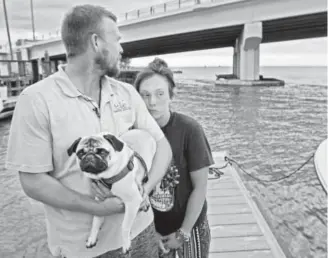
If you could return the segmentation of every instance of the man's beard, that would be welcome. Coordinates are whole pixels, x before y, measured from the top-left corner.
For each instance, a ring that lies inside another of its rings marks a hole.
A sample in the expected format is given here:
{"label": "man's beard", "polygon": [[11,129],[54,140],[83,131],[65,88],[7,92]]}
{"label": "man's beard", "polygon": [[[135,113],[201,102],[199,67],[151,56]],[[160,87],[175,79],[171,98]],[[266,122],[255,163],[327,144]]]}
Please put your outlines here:
{"label": "man's beard", "polygon": [[101,75],[106,75],[110,77],[116,77],[119,75],[120,71],[120,70],[116,64],[111,65],[107,58],[109,55],[108,51],[106,50],[104,50],[101,56],[96,57],[95,62],[97,66],[98,64],[99,69],[101,70],[103,74]]}

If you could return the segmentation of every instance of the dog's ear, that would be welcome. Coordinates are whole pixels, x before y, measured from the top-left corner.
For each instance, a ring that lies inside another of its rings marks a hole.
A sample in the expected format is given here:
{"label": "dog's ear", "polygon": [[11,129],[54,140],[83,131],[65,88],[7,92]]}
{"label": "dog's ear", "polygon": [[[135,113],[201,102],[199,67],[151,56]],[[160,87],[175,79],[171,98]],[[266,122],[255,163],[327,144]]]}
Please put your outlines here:
{"label": "dog's ear", "polygon": [[122,142],[113,135],[109,134],[103,135],[104,138],[110,143],[111,143],[111,144],[116,151],[120,152],[123,148],[124,145],[123,142]]}
{"label": "dog's ear", "polygon": [[71,156],[75,151],[76,153],[76,149],[81,139],[81,137],[77,139],[72,143],[72,144],[67,150],[68,155]]}

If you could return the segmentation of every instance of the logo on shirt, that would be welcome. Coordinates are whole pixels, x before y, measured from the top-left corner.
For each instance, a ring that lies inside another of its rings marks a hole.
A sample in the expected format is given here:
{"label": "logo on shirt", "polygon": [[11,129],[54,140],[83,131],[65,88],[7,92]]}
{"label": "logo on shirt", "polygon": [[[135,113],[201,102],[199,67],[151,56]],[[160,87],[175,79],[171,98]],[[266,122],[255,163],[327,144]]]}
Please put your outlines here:
{"label": "logo on shirt", "polygon": [[122,112],[127,110],[131,110],[131,106],[124,100],[121,100],[120,99],[116,100],[113,104],[113,112]]}
{"label": "logo on shirt", "polygon": [[150,197],[150,202],[153,208],[157,210],[162,212],[166,212],[172,209],[174,205],[175,195],[176,186],[179,184],[179,174],[178,170],[174,164],[171,164],[166,174],[162,180],[156,187],[154,191]]}

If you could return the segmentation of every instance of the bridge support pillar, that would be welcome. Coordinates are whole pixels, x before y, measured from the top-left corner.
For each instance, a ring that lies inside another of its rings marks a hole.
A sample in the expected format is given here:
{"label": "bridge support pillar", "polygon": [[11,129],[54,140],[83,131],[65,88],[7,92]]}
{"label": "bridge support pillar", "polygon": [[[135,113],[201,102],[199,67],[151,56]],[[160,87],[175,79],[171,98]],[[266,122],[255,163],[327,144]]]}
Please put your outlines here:
{"label": "bridge support pillar", "polygon": [[244,80],[259,80],[260,61],[259,63],[260,51],[260,44],[262,40],[262,23],[260,22],[253,23],[245,24],[242,32],[240,36],[236,40],[234,48],[233,63],[233,72],[239,79]]}

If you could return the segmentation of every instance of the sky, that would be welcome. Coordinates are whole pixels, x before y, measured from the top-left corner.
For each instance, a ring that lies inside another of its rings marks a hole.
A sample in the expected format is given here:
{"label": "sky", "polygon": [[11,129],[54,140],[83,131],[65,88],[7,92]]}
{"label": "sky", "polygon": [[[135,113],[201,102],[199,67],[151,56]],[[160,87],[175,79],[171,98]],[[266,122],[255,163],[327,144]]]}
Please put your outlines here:
{"label": "sky", "polygon": [[[260,66],[327,66],[327,37],[319,38],[281,42],[261,44],[260,49]],[[124,12],[157,4],[166,2],[162,0],[73,0],[33,0],[34,12],[35,28],[37,36],[45,35],[49,35],[49,32],[54,33],[59,29],[62,16],[72,5],[88,3],[98,4],[108,8],[118,16]],[[232,66],[232,58],[233,48],[226,48],[198,51],[178,53],[158,56],[164,58],[172,66],[206,66]],[[12,42],[20,38],[32,38],[32,28],[30,6],[30,0],[6,0],[6,4]],[[0,44],[7,44],[7,35],[4,16],[3,6],[1,2],[0,7]],[[134,58],[130,65],[141,66],[148,64],[154,57]]]}

